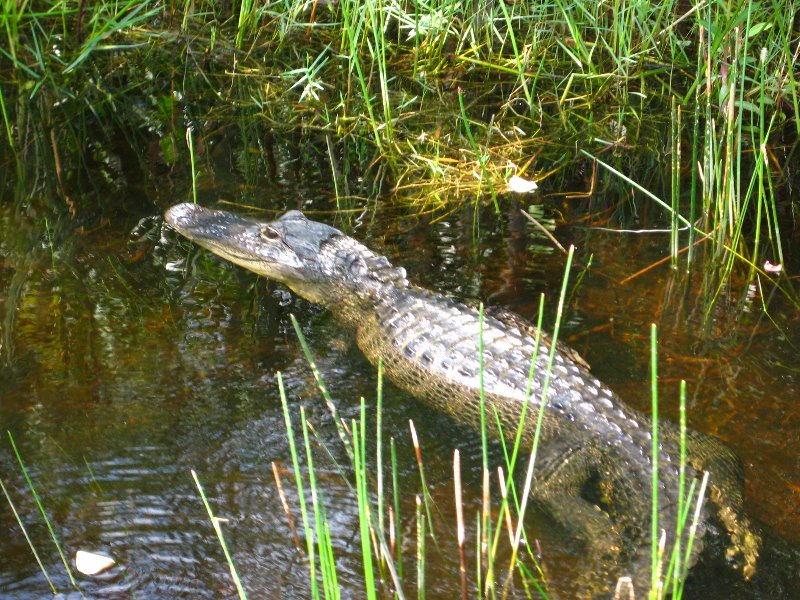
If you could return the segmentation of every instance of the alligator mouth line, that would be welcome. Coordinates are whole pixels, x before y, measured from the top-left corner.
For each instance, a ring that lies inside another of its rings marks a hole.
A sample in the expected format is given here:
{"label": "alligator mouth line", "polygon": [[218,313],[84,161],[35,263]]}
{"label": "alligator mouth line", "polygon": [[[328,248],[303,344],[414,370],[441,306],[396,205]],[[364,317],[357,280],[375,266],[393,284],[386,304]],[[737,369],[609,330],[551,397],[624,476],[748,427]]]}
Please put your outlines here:
{"label": "alligator mouth line", "polygon": [[[276,264],[276,262],[262,257],[253,257],[253,255],[239,254],[233,251],[217,247],[213,248],[206,248],[209,250],[228,260],[233,261],[237,260],[251,264],[258,264],[261,262],[272,264]],[[186,236],[190,239],[192,237]]]}

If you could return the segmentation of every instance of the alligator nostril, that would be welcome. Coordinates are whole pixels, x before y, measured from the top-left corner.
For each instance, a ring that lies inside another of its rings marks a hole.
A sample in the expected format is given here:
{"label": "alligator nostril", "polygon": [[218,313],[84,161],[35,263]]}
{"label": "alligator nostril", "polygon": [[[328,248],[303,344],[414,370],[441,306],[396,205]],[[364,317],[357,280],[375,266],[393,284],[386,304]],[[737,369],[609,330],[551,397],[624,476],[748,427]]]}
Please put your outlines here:
{"label": "alligator nostril", "polygon": [[174,226],[180,226],[183,220],[187,219],[194,212],[196,212],[197,207],[190,203],[181,203],[168,209],[164,215],[166,222]]}

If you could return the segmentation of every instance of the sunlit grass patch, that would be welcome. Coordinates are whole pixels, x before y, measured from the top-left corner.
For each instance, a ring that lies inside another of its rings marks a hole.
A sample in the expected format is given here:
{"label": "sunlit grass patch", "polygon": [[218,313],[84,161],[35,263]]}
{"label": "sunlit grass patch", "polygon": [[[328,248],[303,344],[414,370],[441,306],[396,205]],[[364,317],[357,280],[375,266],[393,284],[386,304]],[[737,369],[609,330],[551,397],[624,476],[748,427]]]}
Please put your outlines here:
{"label": "sunlit grass patch", "polygon": [[[706,244],[725,275],[741,264],[751,276],[764,259],[783,264],[779,200],[782,188],[794,174],[788,150],[800,131],[800,83],[797,79],[798,37],[793,18],[799,8],[796,1],[685,4],[680,2],[504,2],[440,0],[344,0],[337,2],[289,0],[275,4],[244,1],[234,6],[202,1],[177,5],[97,2],[76,7],[65,2],[10,3],[4,17],[0,97],[5,134],[0,153],[16,165],[19,179],[33,181],[42,175],[74,214],[83,209],[75,183],[99,186],[86,155],[113,165],[114,140],[125,139],[146,166],[155,160],[143,147],[152,136],[158,139],[159,162],[176,172],[176,185],[195,186],[205,150],[226,135],[241,147],[239,166],[246,182],[256,185],[264,133],[306,136],[313,152],[326,155],[337,201],[392,196],[423,211],[447,212],[462,204],[485,203],[502,206],[510,178],[517,174],[555,190],[591,194],[593,206],[627,193],[629,199],[619,212],[630,216],[649,198],[634,192],[610,170],[602,169],[588,182],[594,156],[669,203],[664,222],[681,216],[698,227],[682,237],[676,232],[664,250],[672,254],[674,268],[693,267],[694,243],[704,233],[715,233]],[[682,265],[677,258],[677,248],[689,246]],[[193,130],[193,147],[183,143],[188,128]]]}

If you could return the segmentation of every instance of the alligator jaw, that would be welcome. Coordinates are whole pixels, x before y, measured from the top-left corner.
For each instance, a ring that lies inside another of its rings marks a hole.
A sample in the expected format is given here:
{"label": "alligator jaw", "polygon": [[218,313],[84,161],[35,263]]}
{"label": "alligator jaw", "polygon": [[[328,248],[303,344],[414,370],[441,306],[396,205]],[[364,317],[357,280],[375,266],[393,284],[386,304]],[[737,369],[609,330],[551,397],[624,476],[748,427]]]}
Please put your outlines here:
{"label": "alligator jaw", "polygon": [[171,207],[165,214],[165,221],[183,236],[227,260],[263,275],[277,278],[274,272],[278,267],[277,263],[270,258],[266,243],[259,239],[259,233],[266,224],[222,211],[211,210],[191,203],[183,203]]}
{"label": "alligator jaw", "polygon": [[247,269],[285,284],[301,296],[326,307],[332,301],[329,296],[330,278],[322,270],[320,256],[326,244],[335,238],[344,236],[339,230],[324,224],[308,220],[300,211],[289,211],[277,220],[270,222],[241,217],[225,211],[208,209],[191,203],[183,203],[171,207],[165,214],[165,220],[183,236],[223,258]]}

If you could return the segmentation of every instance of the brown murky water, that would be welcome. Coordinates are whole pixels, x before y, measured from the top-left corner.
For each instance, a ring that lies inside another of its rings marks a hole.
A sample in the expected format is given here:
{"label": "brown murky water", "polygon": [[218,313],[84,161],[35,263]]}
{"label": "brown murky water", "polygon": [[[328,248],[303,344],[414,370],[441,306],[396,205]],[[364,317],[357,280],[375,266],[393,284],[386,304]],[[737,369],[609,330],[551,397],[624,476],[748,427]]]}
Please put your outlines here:
{"label": "brown murky water", "polygon": [[[107,552],[118,565],[99,577],[79,579],[82,592],[92,598],[234,597],[226,564],[189,472],[195,469],[217,514],[225,518],[226,539],[246,589],[253,598],[304,598],[309,595],[307,567],[294,548],[269,463],[289,468],[290,458],[274,373],[282,371],[293,410],[303,404],[321,440],[336,452],[344,452],[292,329],[288,314],[294,313],[303,327],[325,380],[344,419],[358,416],[360,396],[374,413],[375,374],[330,316],[275,285],[230,266],[159,229],[158,215],[170,200],[148,209],[133,200],[130,214],[99,221],[96,229],[75,233],[67,223],[47,223],[34,209],[0,203],[0,310],[3,316],[0,421],[14,438],[67,555],[81,549]],[[724,288],[705,326],[707,282],[702,271],[686,277],[663,265],[624,284],[622,280],[663,256],[667,245],[664,234],[619,234],[574,224],[553,230],[562,243],[577,245],[578,272],[593,258],[571,300],[562,335],[590,362],[596,375],[640,410],[649,410],[649,326],[659,324],[662,416],[676,417],[679,380],[687,380],[690,426],[719,436],[741,456],[747,469],[747,511],[770,531],[794,544],[800,535],[800,314],[769,280],[748,289]],[[348,216],[352,234],[406,267],[412,280],[432,289],[505,307],[533,319],[541,292],[548,296],[547,318],[552,322],[565,259],[508,201],[504,215],[466,210],[431,224],[384,210]],[[452,451],[459,447],[464,461],[466,511],[472,521],[480,503],[480,439],[387,385],[383,418],[385,437],[396,438],[403,528],[414,531],[414,497],[421,489],[408,433],[408,419],[414,419],[421,439],[431,492],[438,505],[439,550],[432,546],[428,564],[429,598],[453,598],[459,591],[452,492]],[[316,464],[329,515],[343,597],[363,597],[355,497],[328,458]],[[5,598],[47,597],[50,591],[5,500],[0,515],[0,594]],[[59,592],[70,592],[70,585],[6,437],[0,443],[0,474]],[[543,540],[544,564],[557,589],[581,554],[534,514],[528,528]],[[289,208],[331,211],[330,185],[307,179],[304,188],[278,185],[264,207],[279,211]],[[732,593],[759,594],[716,579],[712,573],[686,597],[730,598]],[[566,206],[549,202],[536,214],[547,223],[562,213]],[[237,188],[223,182],[207,198],[232,196]],[[283,480],[290,504],[298,505],[287,472]],[[330,211],[316,217],[334,223]]]}

